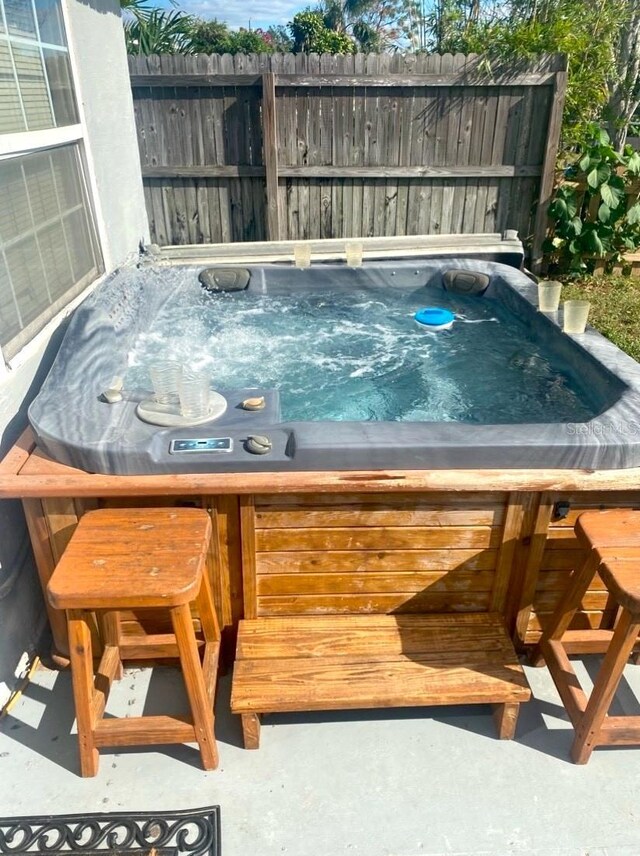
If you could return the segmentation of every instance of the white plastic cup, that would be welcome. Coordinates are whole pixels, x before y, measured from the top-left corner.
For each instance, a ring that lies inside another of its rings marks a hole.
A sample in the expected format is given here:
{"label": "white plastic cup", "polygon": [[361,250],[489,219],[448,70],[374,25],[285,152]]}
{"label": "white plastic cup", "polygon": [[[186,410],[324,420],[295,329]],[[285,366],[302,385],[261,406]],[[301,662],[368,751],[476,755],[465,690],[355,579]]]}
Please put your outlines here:
{"label": "white plastic cup", "polygon": [[362,265],[363,255],[363,246],[362,242],[351,241],[346,243],[345,248],[347,265],[350,267],[359,267]]}
{"label": "white plastic cup", "polygon": [[563,329],[565,333],[576,335],[584,333],[586,328],[591,302],[584,300],[568,300],[563,303],[564,317],[564,324]]}
{"label": "white plastic cup", "polygon": [[296,243],[294,246],[294,260],[296,268],[309,268],[311,263],[311,246],[307,243]]}
{"label": "white plastic cup", "polygon": [[538,283],[538,303],[540,312],[554,312],[558,311],[562,287],[562,283],[555,281],[547,281],[543,280]]}
{"label": "white plastic cup", "polygon": [[167,405],[178,403],[179,388],[180,380],[182,376],[182,365],[176,361],[161,361],[150,367],[149,372],[154,393],[154,398],[157,403]]}
{"label": "white plastic cup", "polygon": [[210,403],[210,376],[204,372],[189,371],[182,374],[179,386],[180,414],[189,419],[201,419],[208,415]]}

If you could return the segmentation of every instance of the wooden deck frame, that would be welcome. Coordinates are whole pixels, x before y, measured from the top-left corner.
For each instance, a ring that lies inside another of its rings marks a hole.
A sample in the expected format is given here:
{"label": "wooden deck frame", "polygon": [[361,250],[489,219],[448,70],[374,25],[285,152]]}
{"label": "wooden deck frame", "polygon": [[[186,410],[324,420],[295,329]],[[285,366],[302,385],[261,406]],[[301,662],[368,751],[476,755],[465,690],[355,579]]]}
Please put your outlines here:
{"label": "wooden deck frame", "polygon": [[[214,533],[209,558],[210,576],[221,626],[225,629],[226,651],[232,650],[238,619],[258,615],[256,551],[252,533],[256,497],[283,504],[286,513],[294,502],[339,508],[356,499],[364,514],[358,532],[365,531],[367,503],[383,503],[401,517],[407,504],[436,502],[444,508],[469,508],[472,522],[479,496],[493,496],[503,509],[496,544],[484,553],[491,558],[492,582],[481,607],[502,613],[518,647],[533,644],[540,638],[541,623],[549,619],[565,580],[580,554],[569,540],[572,520],[582,507],[627,507],[640,505],[640,470],[597,471],[581,470],[487,470],[258,473],[121,476],[91,474],[55,462],[38,449],[28,429],[0,464],[0,498],[22,498],[40,580],[44,588],[81,514],[99,503],[140,505],[197,503],[211,512]],[[596,653],[606,650],[616,615],[606,608],[603,589],[597,586],[587,596],[577,623],[564,639],[568,653]],[[440,561],[444,555],[483,555],[479,549],[458,547],[459,530],[439,528],[439,548],[428,551]],[[460,586],[443,589],[436,599],[448,609],[473,608],[476,596],[460,589],[466,578],[462,573]],[[57,652],[64,656],[67,650],[65,616],[49,607],[49,616]],[[136,639],[143,630],[138,616],[128,617],[123,650],[132,657],[137,650]],[[561,499],[571,507],[567,521],[555,520],[555,505]],[[167,640],[161,636],[170,628],[160,627],[151,630],[157,635],[158,650],[165,656]],[[377,596],[381,609],[395,609],[393,592]],[[356,595],[348,595],[343,603],[353,603]],[[418,596],[413,611],[421,609]],[[395,552],[399,562],[405,554]],[[385,559],[379,569],[385,573]]]}

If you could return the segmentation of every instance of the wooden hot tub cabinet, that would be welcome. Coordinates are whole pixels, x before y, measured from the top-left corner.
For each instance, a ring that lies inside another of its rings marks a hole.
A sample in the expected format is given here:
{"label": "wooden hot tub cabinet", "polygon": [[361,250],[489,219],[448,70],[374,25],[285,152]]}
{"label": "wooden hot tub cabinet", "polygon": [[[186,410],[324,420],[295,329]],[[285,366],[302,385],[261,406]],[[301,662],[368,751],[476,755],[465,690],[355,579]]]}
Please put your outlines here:
{"label": "wooden hot tub cabinet", "polygon": [[[572,570],[580,562],[581,552],[573,533],[575,519],[583,509],[640,507],[640,471],[529,470],[276,473],[113,476],[91,474],[55,463],[36,448],[28,430],[0,464],[0,497],[22,499],[41,582],[44,588],[81,515],[89,508],[122,506],[197,505],[210,511],[214,532],[208,565],[219,619],[229,641],[240,619],[325,615],[499,613],[518,649],[537,641]],[[601,581],[595,578],[574,621],[568,649],[577,653],[603,650],[603,643],[590,632],[596,628],[611,628],[616,617]],[[140,631],[163,631],[158,615],[132,612],[124,616],[125,657],[137,659]],[[48,608],[55,648],[63,656],[67,650],[65,615]]]}

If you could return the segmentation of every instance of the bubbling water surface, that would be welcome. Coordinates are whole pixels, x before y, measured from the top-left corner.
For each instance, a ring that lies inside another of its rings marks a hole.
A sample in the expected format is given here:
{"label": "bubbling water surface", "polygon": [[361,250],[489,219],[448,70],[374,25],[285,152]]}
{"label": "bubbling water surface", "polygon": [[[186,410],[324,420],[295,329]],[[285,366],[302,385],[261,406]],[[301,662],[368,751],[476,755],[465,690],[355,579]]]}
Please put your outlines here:
{"label": "bubbling water surface", "polygon": [[[525,323],[510,313],[498,300],[453,295],[431,287],[345,287],[309,286],[280,296],[251,291],[214,295],[193,284],[193,273],[170,272],[175,281],[174,299],[160,312],[150,330],[140,335],[130,354],[126,380],[129,385],[149,388],[148,367],[159,360],[174,359],[210,373],[215,389],[252,388],[279,388],[283,421],[322,420],[451,421],[482,424],[586,421],[594,415],[591,405],[553,354],[545,353],[532,339]],[[457,317],[451,330],[425,334],[412,320],[419,308],[432,305],[450,309]]]}

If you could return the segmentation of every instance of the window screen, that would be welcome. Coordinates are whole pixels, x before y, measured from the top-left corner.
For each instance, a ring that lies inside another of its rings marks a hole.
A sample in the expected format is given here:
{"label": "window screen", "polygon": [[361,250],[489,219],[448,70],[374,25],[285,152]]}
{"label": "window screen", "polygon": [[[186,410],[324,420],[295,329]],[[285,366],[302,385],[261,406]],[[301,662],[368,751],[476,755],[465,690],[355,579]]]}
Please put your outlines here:
{"label": "window screen", "polygon": [[58,127],[78,123],[78,117],[60,4],[60,0],[0,0],[0,133],[20,132]]}
{"label": "window screen", "polygon": [[93,224],[82,180],[79,145],[73,144],[0,161],[0,183],[5,201],[0,208],[0,342],[5,358],[9,358],[76,294],[101,272],[101,267]]}

